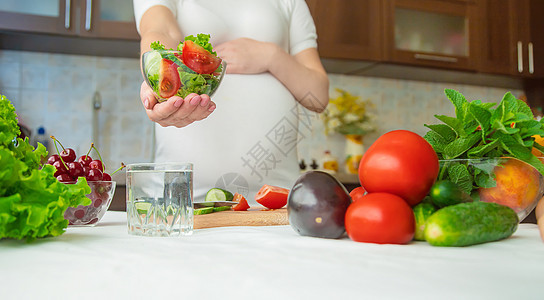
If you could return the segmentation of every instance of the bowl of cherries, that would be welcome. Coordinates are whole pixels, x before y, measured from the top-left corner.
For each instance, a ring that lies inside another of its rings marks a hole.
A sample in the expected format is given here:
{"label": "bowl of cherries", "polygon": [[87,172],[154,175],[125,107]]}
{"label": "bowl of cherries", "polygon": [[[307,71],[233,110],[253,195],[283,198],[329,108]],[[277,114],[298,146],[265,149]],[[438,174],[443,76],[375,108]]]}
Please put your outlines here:
{"label": "bowl of cherries", "polygon": [[[48,157],[47,164],[53,165],[56,169],[54,176],[61,182],[67,184],[72,184],[76,182],[79,177],[85,177],[91,190],[91,194],[85,195],[93,202],[89,205],[85,206],[70,207],[65,211],[64,218],[68,220],[70,226],[95,226],[108,209],[112,201],[116,186],[116,182],[112,180],[111,175],[105,171],[105,167],[98,151],[92,142],[88,153],[78,158],[76,152],[71,148],[66,148],[53,136],[51,136],[58,154],[54,154]],[[99,158],[94,159],[89,155],[93,149]],[[114,173],[125,167],[123,163]],[[57,143],[63,150],[58,152]]]}

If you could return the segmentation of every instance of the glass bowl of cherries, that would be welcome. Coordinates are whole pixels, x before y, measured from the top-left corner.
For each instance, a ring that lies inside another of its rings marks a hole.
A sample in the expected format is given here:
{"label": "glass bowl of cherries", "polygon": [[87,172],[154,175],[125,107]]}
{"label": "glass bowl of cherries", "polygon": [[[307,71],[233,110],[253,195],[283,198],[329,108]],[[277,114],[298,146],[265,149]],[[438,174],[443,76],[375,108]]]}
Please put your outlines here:
{"label": "glass bowl of cherries", "polygon": [[[78,158],[76,152],[71,148],[66,148],[53,136],[51,136],[58,154],[51,155],[47,160],[47,164],[53,165],[56,169],[54,176],[61,182],[67,184],[72,184],[76,182],[79,177],[84,177],[91,189],[91,193],[86,196],[93,202],[86,206],[80,205],[76,207],[70,207],[65,211],[64,218],[68,220],[70,226],[93,226],[98,223],[108,209],[112,201],[116,186],[116,182],[112,180],[111,175],[105,171],[105,167],[98,151],[92,142],[88,153]],[[93,149],[99,157],[94,160],[89,154]],[[122,163],[120,168],[116,170],[113,174],[126,166]],[[62,148],[61,152],[58,151],[57,144]]]}

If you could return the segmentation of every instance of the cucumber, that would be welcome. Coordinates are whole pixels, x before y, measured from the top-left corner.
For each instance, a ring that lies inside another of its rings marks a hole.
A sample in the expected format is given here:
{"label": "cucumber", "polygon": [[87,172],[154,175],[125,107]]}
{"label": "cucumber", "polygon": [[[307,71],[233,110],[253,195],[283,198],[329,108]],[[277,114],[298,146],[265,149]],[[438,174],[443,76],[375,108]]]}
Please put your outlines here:
{"label": "cucumber", "polygon": [[214,212],[214,207],[204,207],[206,208],[202,208],[194,209],[194,215],[200,215],[212,213]]}
{"label": "cucumber", "polygon": [[510,236],[516,231],[519,221],[515,211],[508,207],[494,203],[482,202],[478,202],[463,203],[450,206],[440,209],[428,218],[426,224],[424,232],[424,237],[427,242],[434,246],[465,246],[494,241],[506,238]]}
{"label": "cucumber", "polygon": [[230,192],[224,189],[218,188],[211,188],[207,193],[205,197],[205,202],[217,202],[228,201],[232,201],[234,195]]}
{"label": "cucumber", "polygon": [[431,203],[426,203],[422,202],[415,206],[413,209],[416,225],[414,237],[414,240],[418,240],[421,241],[425,240],[424,235],[424,231],[427,219],[438,209]]}
{"label": "cucumber", "polygon": [[465,192],[456,184],[448,180],[443,180],[435,182],[431,188],[429,193],[431,200],[431,202],[439,208],[466,202],[472,202],[470,195]]}
{"label": "cucumber", "polygon": [[214,207],[213,210],[215,212],[224,211],[231,210],[231,206],[220,206],[218,207]]}

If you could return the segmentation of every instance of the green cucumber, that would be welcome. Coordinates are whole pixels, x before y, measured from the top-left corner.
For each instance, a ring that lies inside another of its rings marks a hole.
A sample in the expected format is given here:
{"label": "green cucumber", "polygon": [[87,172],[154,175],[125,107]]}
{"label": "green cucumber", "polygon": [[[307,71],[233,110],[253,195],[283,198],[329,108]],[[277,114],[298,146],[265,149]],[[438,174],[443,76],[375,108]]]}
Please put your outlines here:
{"label": "green cucumber", "polygon": [[424,232],[424,237],[427,242],[434,246],[465,246],[494,241],[506,238],[510,236],[516,231],[519,221],[516,212],[508,207],[494,203],[482,202],[478,202],[463,203],[446,207],[438,210],[428,218],[426,224]]}
{"label": "green cucumber", "polygon": [[194,215],[200,215],[212,213],[214,212],[214,207],[204,207],[206,208],[202,208],[194,209]]}
{"label": "green cucumber", "polygon": [[424,237],[424,231],[427,219],[438,209],[431,203],[426,203],[422,202],[415,206],[413,209],[416,225],[414,237],[414,240],[418,240],[421,241],[425,240]]}
{"label": "green cucumber", "polygon": [[439,208],[466,202],[472,202],[472,198],[455,183],[448,180],[442,180],[436,182],[431,188],[429,193],[431,200],[431,202]]}
{"label": "green cucumber", "polygon": [[205,197],[205,202],[217,202],[228,201],[232,201],[232,200],[234,196],[231,192],[224,189],[218,188],[211,188],[207,193]]}
{"label": "green cucumber", "polygon": [[218,206],[220,207],[215,207],[213,208],[214,212],[224,211],[231,210],[231,206]]}

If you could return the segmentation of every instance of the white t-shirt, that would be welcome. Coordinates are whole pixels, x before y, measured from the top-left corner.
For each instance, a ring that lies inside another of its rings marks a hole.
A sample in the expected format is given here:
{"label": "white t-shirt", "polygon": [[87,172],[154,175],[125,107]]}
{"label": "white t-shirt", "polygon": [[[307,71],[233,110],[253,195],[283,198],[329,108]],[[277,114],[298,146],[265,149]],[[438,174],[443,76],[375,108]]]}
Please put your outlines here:
{"label": "white t-shirt", "polygon": [[[207,118],[182,128],[156,126],[156,162],[189,162],[194,164],[194,201],[202,201],[209,188],[220,187],[244,195],[250,204],[255,202],[254,197],[258,190],[265,184],[291,188],[299,174],[297,153],[299,105],[285,86],[269,73],[254,75],[226,74],[213,99],[217,106],[216,110]],[[315,27],[305,0],[133,0],[138,30],[141,17],[146,10],[155,5],[164,5],[173,12],[184,36],[202,33],[210,34],[212,46],[217,46],[223,42],[242,37],[275,43],[292,55],[305,49],[317,47]]]}

